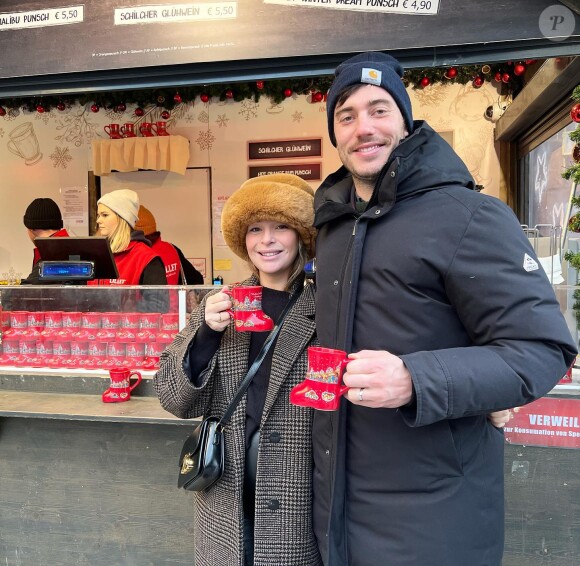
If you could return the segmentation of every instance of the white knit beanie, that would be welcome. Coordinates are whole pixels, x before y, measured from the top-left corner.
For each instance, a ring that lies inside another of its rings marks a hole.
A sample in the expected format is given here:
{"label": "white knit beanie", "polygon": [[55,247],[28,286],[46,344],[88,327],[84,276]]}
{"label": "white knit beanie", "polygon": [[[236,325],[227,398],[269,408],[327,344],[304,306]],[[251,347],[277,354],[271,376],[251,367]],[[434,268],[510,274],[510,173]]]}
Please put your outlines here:
{"label": "white knit beanie", "polygon": [[121,189],[110,192],[104,195],[98,200],[97,204],[102,204],[106,206],[126,221],[127,221],[131,228],[134,228],[138,218],[138,212],[140,204],[138,195],[135,191],[128,189]]}

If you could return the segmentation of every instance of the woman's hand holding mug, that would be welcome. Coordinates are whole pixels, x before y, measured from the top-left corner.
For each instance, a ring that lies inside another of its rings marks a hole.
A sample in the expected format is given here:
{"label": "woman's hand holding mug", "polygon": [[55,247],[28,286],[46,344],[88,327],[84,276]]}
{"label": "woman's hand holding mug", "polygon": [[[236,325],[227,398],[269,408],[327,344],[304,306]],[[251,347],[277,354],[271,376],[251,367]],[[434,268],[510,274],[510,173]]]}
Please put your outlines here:
{"label": "woman's hand holding mug", "polygon": [[228,294],[223,291],[228,291],[228,287],[226,285],[222,291],[212,295],[207,299],[205,307],[205,323],[213,330],[219,332],[223,332],[230,323],[231,319],[230,315],[228,311],[232,309],[232,302]]}

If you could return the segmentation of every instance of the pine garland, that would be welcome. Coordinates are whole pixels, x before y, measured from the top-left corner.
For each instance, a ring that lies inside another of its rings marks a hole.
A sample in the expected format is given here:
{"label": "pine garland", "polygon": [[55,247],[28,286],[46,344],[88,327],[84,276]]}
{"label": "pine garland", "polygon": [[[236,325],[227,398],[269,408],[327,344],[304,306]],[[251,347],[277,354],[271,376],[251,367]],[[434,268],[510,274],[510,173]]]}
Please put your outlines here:
{"label": "pine garland", "polygon": [[[577,162],[566,168],[564,172],[562,173],[562,177],[567,180],[571,180],[575,184],[580,184],[580,162]],[[569,134],[570,139],[577,145],[580,144],[580,123],[573,132]],[[577,103],[580,103],[580,84],[574,88],[571,98]]]}
{"label": "pine garland", "polygon": [[[312,102],[322,102],[333,80],[332,74],[310,78],[293,78],[239,83],[200,85],[188,87],[90,93],[69,95],[44,96],[4,99],[0,100],[0,115],[5,115],[7,110],[23,108],[29,111],[47,112],[54,108],[69,107],[77,103],[81,105],[96,105],[100,108],[113,109],[133,104],[143,108],[152,105],[171,111],[179,104],[192,102],[198,97],[221,100],[232,99],[238,102],[248,99],[258,102],[261,96],[267,96],[276,104],[293,95],[311,96]],[[515,97],[523,85],[523,72],[534,60],[517,63],[511,62],[438,68],[419,68],[407,70],[403,78],[405,85],[417,89],[426,88],[425,83],[463,84],[472,83],[476,89],[487,81],[503,86]]]}

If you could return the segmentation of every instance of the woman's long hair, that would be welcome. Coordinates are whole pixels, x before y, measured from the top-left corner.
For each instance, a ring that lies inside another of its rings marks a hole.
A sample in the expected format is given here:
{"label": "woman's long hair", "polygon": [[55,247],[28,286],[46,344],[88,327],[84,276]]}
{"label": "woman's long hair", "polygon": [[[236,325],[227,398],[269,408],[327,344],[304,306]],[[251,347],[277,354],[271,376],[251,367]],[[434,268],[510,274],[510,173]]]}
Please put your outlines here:
{"label": "woman's long hair", "polygon": [[108,237],[109,244],[113,253],[118,253],[123,251],[128,247],[131,240],[131,232],[132,230],[128,222],[112,211],[113,214],[116,214],[118,221],[116,228]]}

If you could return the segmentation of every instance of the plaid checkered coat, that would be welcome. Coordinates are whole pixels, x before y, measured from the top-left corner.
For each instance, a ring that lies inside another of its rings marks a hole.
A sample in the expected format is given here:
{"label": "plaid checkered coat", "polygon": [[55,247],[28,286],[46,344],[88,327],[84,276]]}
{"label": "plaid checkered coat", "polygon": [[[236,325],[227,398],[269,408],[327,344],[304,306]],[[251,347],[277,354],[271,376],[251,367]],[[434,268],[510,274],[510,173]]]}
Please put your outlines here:
{"label": "plaid checkered coat", "polygon": [[[311,508],[312,457],[311,438],[312,410],[291,405],[288,400],[291,388],[303,380],[307,369],[306,347],[315,343],[314,294],[312,286],[308,284],[286,317],[274,347],[271,376],[261,422],[255,508],[255,566],[319,566],[321,561],[312,529]],[[201,388],[193,387],[183,369],[183,361],[189,343],[204,320],[205,299],[193,313],[186,327],[162,355],[160,368],[153,381],[163,408],[182,418],[222,414],[248,369],[249,333],[236,331],[230,324],[223,335],[220,348],[210,363]],[[203,492],[195,493],[195,554],[197,566],[243,566],[243,512],[242,497],[245,451],[246,398],[244,397],[236,409],[230,424],[225,430],[226,457],[224,474],[218,482]],[[249,285],[259,284],[254,277],[243,283]]]}

